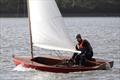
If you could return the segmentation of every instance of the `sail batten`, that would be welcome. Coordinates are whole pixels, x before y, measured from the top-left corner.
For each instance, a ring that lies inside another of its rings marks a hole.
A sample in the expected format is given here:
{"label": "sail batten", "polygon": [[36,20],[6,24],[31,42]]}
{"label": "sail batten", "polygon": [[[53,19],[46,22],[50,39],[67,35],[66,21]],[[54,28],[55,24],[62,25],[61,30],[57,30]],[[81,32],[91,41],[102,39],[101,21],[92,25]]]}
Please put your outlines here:
{"label": "sail batten", "polygon": [[48,49],[57,50],[71,51],[75,51],[73,46],[72,42],[67,34],[66,32],[65,34],[64,28],[65,26],[64,21],[60,12],[55,1],[56,0],[29,0],[30,15],[31,25],[32,37],[33,41],[32,39],[34,45],[39,47]]}

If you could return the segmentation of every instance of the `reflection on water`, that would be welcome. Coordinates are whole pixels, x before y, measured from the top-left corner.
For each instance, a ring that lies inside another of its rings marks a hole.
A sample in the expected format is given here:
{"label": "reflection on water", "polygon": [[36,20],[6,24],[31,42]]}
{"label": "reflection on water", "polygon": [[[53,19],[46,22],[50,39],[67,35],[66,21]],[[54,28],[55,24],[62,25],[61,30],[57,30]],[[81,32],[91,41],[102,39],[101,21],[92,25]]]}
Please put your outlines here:
{"label": "reflection on water", "polygon": [[[77,33],[81,33],[82,37],[89,40],[91,43],[93,47],[94,51],[94,57],[102,58],[103,59],[114,60],[114,66],[112,69],[108,70],[95,71],[81,72],[70,73],[66,74],[60,73],[53,73],[38,71],[27,68],[27,69],[21,66],[23,65],[20,65],[16,67],[15,66],[12,61],[12,54],[25,56],[26,55],[30,56],[29,47],[29,38],[28,19],[26,18],[0,18],[0,80],[119,80],[120,78],[120,74],[119,76],[120,70],[120,35],[119,37],[120,31],[120,18],[118,17],[91,17],[69,18],[69,17],[64,19],[67,27],[65,27],[65,31],[67,31],[70,35],[70,36],[74,44],[75,42],[75,36]],[[38,48],[34,47],[35,53],[35,55],[48,54],[52,53],[48,50],[42,50]],[[73,54],[71,53],[67,53],[64,55],[68,55],[70,56]]]}

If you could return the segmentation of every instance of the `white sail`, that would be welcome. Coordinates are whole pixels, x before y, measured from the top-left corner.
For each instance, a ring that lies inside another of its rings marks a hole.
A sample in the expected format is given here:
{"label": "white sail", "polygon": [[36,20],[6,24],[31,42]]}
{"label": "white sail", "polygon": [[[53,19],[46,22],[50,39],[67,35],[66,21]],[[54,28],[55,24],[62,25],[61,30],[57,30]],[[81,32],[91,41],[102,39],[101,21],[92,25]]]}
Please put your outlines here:
{"label": "white sail", "polygon": [[72,43],[69,38],[64,31],[63,27],[65,27],[65,25],[63,21],[63,19],[59,10],[55,1],[56,0],[29,0],[29,8],[31,25],[32,35],[33,43],[34,45],[39,47],[49,49],[58,50],[73,51],[74,53],[74,47]]}

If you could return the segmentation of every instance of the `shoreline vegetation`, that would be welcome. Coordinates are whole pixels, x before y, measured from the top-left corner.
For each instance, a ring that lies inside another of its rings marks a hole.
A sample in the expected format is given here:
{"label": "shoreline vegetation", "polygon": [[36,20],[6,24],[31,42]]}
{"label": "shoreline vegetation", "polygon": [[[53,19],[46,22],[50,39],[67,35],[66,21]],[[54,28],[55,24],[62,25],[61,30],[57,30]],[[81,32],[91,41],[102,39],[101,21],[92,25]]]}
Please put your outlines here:
{"label": "shoreline vegetation", "polygon": [[[110,16],[108,17],[112,16],[110,17],[116,16],[120,17],[120,0],[56,0],[58,6],[63,16],[68,17],[79,17],[77,16],[84,17],[98,17],[96,16],[101,17],[105,17]],[[25,17],[29,16],[27,14],[27,3],[26,1],[28,0],[0,0],[0,17]]]}

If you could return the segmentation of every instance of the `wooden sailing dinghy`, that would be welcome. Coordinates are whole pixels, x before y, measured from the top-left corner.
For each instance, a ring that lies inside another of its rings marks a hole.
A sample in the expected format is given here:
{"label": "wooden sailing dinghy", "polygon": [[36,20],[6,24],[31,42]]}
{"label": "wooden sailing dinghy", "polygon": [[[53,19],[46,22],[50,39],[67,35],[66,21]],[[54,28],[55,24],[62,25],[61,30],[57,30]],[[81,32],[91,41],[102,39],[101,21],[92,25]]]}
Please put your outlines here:
{"label": "wooden sailing dinghy", "polygon": [[60,72],[64,73],[71,72],[83,71],[96,70],[101,70],[106,69],[106,64],[109,64],[111,68],[113,65],[113,61],[109,61],[100,59],[96,59],[96,57],[93,61],[89,61],[88,60],[87,65],[83,66],[67,65],[60,64],[65,60],[68,60],[67,55],[66,57],[62,57],[61,59],[56,56],[54,57],[46,56],[38,57],[34,57],[33,54],[33,45],[42,48],[52,50],[67,51],[71,52],[75,52],[80,53],[80,51],[75,51],[74,47],[73,46],[72,42],[68,36],[65,32],[63,28],[65,27],[63,20],[63,19],[59,10],[56,4],[55,0],[28,0],[28,8],[29,20],[30,38],[31,45],[30,48],[32,57],[26,57],[18,56],[20,57],[13,56],[13,61],[15,64],[16,65],[22,64],[24,67],[31,68],[38,70],[44,71],[55,72]]}
{"label": "wooden sailing dinghy", "polygon": [[[13,60],[16,65],[16,66],[20,64],[23,64],[21,65],[27,68],[30,68],[38,70],[51,72],[62,73],[76,72],[80,71],[84,71],[99,70],[106,70],[107,68],[106,69],[106,64],[110,64],[110,68],[112,68],[113,64],[113,61],[109,61],[101,59],[97,59],[96,57],[95,61],[89,61],[83,68],[83,66],[67,65],[61,65],[61,63],[63,60],[57,57],[53,57],[47,56],[43,57],[45,56],[40,57],[36,57],[32,59],[30,58],[32,57],[19,57],[13,56]],[[65,59],[67,59],[66,57]]]}

